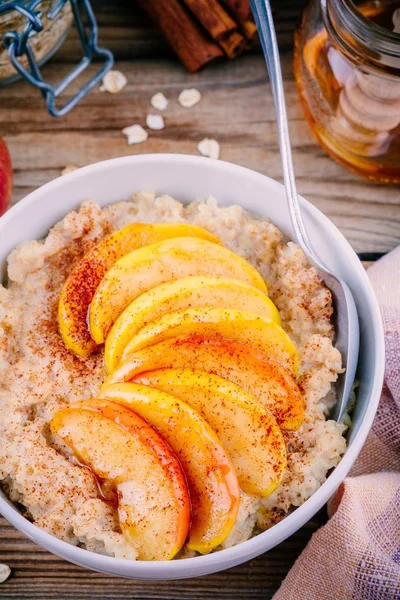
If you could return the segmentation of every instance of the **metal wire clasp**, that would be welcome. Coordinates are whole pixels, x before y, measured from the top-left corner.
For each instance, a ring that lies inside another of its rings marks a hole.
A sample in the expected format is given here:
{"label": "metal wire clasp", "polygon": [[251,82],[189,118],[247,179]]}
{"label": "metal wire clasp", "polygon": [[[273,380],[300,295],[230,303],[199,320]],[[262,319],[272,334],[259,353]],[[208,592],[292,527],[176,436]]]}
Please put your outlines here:
{"label": "metal wire clasp", "polygon": [[[67,113],[85,96],[94,88],[114,63],[112,52],[98,46],[98,29],[96,20],[89,0],[59,0],[46,15],[49,20],[55,19],[68,1],[70,2],[72,10],[83,51],[83,57],[71,72],[60,82],[54,86],[44,80],[38,63],[29,42],[31,38],[43,30],[42,11],[38,8],[43,0],[33,0],[26,7],[17,1],[6,2],[0,5],[0,15],[10,10],[16,10],[26,18],[26,23],[21,31],[8,31],[3,36],[3,43],[8,52],[9,58],[16,71],[32,85],[39,89],[45,100],[49,113],[55,117],[61,117]],[[95,57],[101,57],[104,61],[102,68],[87,82],[80,88],[78,92],[61,107],[56,108],[56,100],[60,95],[89,65]],[[25,67],[20,60],[24,55],[27,57],[29,68]],[[85,27],[81,15],[81,9],[85,15],[88,23]]]}

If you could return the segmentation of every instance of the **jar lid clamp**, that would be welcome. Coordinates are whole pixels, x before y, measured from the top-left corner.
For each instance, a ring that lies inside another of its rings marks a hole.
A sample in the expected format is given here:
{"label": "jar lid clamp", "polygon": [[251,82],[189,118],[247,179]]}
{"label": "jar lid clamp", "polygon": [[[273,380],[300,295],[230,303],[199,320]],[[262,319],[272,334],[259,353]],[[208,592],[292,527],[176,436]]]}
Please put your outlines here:
{"label": "jar lid clamp", "polygon": [[[49,20],[55,19],[69,1],[82,47],[83,56],[77,65],[56,85],[52,85],[44,80],[40,68],[30,44],[29,40],[43,30],[42,18],[43,14],[40,8],[41,0],[33,0],[28,5],[19,1],[0,3],[0,15],[12,10],[19,12],[27,20],[21,31],[8,31],[3,36],[3,42],[9,56],[10,61],[19,74],[40,91],[45,100],[49,113],[55,117],[62,117],[70,110],[99,83],[103,76],[113,66],[113,54],[108,50],[98,46],[98,32],[97,23],[89,0],[58,0],[46,15]],[[62,93],[91,63],[94,58],[103,58],[103,65],[92,78],[83,85],[73,97],[60,107],[56,108],[56,100]],[[81,8],[88,22],[85,27],[81,15]],[[20,60],[25,55],[29,66],[24,66]]]}

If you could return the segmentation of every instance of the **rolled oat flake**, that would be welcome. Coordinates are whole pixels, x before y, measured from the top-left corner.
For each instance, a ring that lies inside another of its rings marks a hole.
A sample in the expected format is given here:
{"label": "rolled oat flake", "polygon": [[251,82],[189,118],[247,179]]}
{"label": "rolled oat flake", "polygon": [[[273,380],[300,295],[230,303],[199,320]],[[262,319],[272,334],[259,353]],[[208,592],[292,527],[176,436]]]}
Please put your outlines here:
{"label": "rolled oat flake", "polygon": [[109,70],[103,78],[103,84],[100,88],[100,91],[106,91],[112,94],[118,93],[125,87],[127,83],[127,79],[125,75],[121,72],[116,70]]}
{"label": "rolled oat flake", "polygon": [[4,583],[9,577],[11,573],[11,570],[9,566],[5,564],[1,564],[0,562],[0,583]]}
{"label": "rolled oat flake", "polygon": [[168,100],[163,93],[160,92],[153,95],[150,101],[152,106],[156,109],[162,111],[166,109],[168,105]]}
{"label": "rolled oat flake", "polygon": [[161,130],[165,128],[165,125],[164,120],[162,116],[158,114],[148,114],[146,119],[146,123],[147,127],[153,130]]}
{"label": "rolled oat flake", "polygon": [[148,134],[146,130],[142,126],[138,124],[133,125],[128,127],[125,127],[122,131],[122,133],[127,136],[128,140],[127,140],[129,145],[133,144],[137,144],[146,141],[148,138]]}
{"label": "rolled oat flake", "polygon": [[182,107],[190,108],[200,102],[201,98],[201,94],[198,90],[194,88],[184,89],[179,95],[178,100]]}
{"label": "rolled oat flake", "polygon": [[215,159],[219,159],[220,153],[220,144],[214,139],[206,138],[199,142],[197,147],[198,151],[204,156]]}
{"label": "rolled oat flake", "polygon": [[67,165],[61,172],[61,175],[66,175],[76,170],[78,170],[79,167],[69,164],[71,165]]}

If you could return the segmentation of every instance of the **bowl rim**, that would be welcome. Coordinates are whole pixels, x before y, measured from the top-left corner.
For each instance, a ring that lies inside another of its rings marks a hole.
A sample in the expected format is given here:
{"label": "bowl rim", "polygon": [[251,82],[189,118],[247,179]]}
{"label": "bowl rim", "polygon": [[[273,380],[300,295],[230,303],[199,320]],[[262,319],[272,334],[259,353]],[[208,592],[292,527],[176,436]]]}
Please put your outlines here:
{"label": "bowl rim", "polygon": [[[375,330],[377,340],[375,370],[373,381],[369,393],[369,400],[361,426],[356,433],[351,445],[334,470],[316,492],[298,508],[270,529],[232,547],[207,555],[164,562],[160,561],[135,561],[103,555],[75,546],[48,533],[26,519],[2,492],[0,496],[0,512],[9,522],[33,541],[54,553],[76,564],[103,572],[141,579],[169,579],[191,577],[222,570],[246,561],[270,549],[283,541],[299,529],[322,507],[344,479],[359,454],[371,427],[378,405],[384,377],[384,342],[383,329],[378,303],[368,276],[360,271],[359,276],[363,278],[370,292],[370,311],[373,317],[372,325]],[[98,172],[105,169],[112,170],[117,165],[155,162],[162,164],[174,162],[183,165],[207,163],[213,169],[223,171],[228,176],[232,173],[238,173],[247,178],[253,178],[270,189],[282,190],[283,185],[267,176],[242,166],[223,161],[213,161],[208,158],[188,155],[170,154],[142,154],[106,160],[89,165],[51,181],[27,195],[0,218],[0,230],[7,226],[9,221],[20,215],[42,195],[43,191],[55,191],[72,180],[88,175],[93,176]],[[349,243],[327,216],[301,196],[300,201],[304,210],[309,212],[324,227],[329,229],[338,245],[344,246],[348,254],[356,255]]]}

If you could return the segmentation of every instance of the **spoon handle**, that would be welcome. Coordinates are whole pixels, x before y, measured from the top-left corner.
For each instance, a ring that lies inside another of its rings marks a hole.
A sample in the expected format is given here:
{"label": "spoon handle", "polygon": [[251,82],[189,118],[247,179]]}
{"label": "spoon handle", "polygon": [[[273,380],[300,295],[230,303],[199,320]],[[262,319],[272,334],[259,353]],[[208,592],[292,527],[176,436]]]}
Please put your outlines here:
{"label": "spoon handle", "polygon": [[290,140],[282,75],[277,41],[271,8],[269,0],[250,0],[258,31],[269,75],[275,106],[283,176],[291,220],[296,239],[308,256],[316,262],[320,261],[315,257],[302,217],[296,187]]}
{"label": "spoon handle", "polygon": [[275,107],[283,176],[289,212],[294,233],[294,237],[308,259],[313,264],[321,278],[331,291],[336,311],[336,338],[335,343],[341,354],[346,371],[339,377],[338,386],[338,399],[332,416],[338,421],[342,419],[346,411],[355,377],[358,358],[359,344],[359,324],[357,310],[352,294],[347,284],[332,273],[323,263],[314,251],[302,217],[296,186],[292,156],[279,52],[271,8],[269,0],[250,0],[258,31],[269,75]]}

